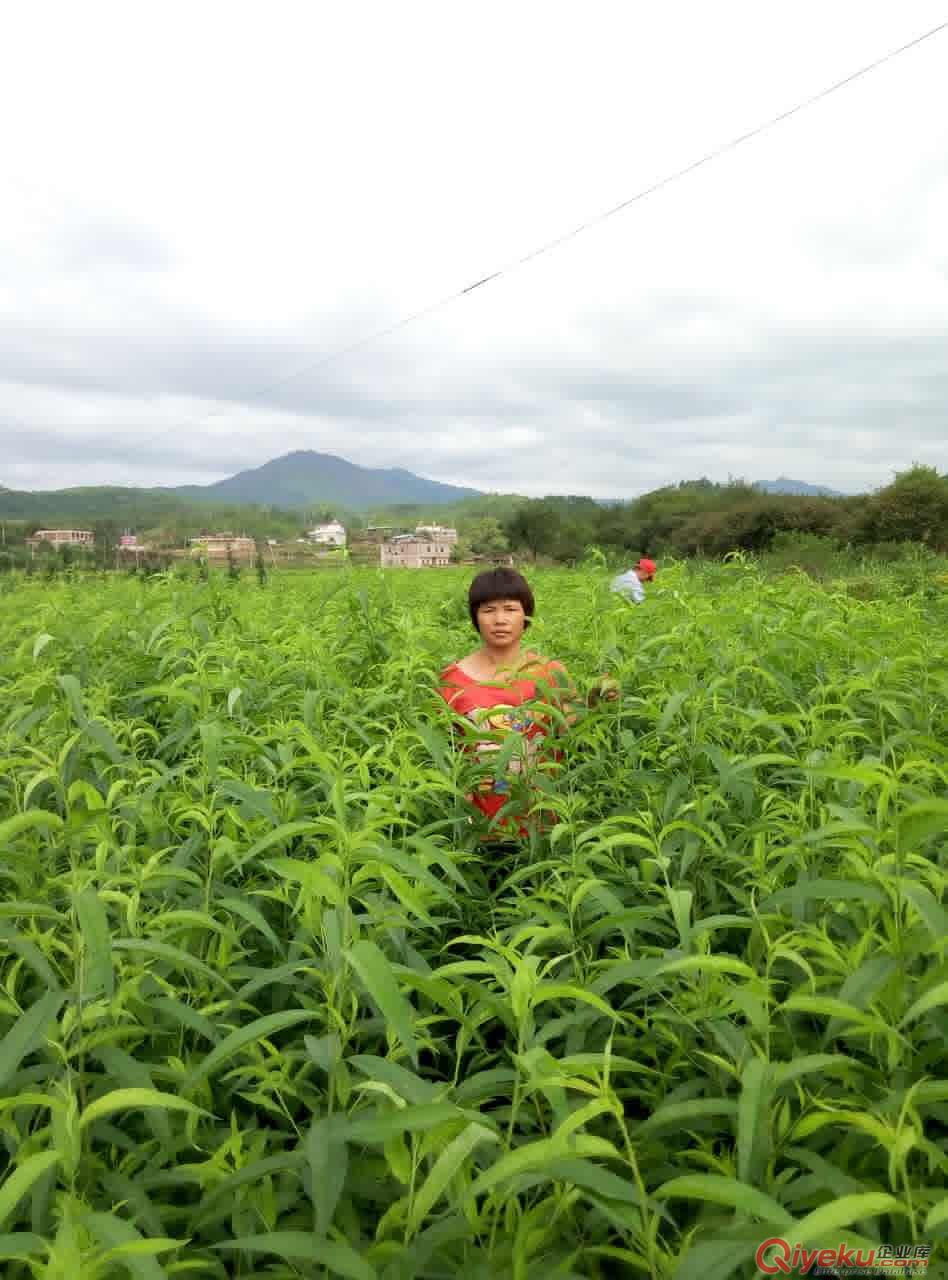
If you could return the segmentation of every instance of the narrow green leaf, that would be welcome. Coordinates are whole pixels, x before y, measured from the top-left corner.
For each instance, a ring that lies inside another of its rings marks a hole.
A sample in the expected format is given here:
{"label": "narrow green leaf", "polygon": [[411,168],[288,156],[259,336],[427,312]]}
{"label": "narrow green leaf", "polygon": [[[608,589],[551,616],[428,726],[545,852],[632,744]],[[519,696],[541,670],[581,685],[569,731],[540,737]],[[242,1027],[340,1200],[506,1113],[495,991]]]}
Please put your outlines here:
{"label": "narrow green leaf", "polygon": [[0,939],[13,954],[20,956],[25,965],[39,977],[43,985],[50,993],[60,991],[60,985],[57,974],[52,967],[43,950],[33,941],[4,923],[0,923]]}
{"label": "narrow green leaf", "polygon": [[692,1174],[672,1179],[659,1187],[652,1194],[656,1200],[671,1198],[706,1201],[730,1207],[739,1212],[777,1226],[790,1225],[793,1221],[792,1215],[772,1197],[739,1180],[716,1174]]}
{"label": "narrow green leaf", "polygon": [[[837,998],[850,1007],[865,1010],[882,989],[896,971],[896,962],[891,957],[875,954],[863,961],[845,980],[837,993]],[[843,1018],[831,1018],[826,1027],[825,1042],[837,1039],[849,1019]]]}
{"label": "narrow green leaf", "polygon": [[788,1084],[808,1074],[819,1072],[854,1070],[866,1070],[864,1064],[843,1054],[809,1054],[785,1063],[772,1064],[778,1087]]}
{"label": "narrow green leaf", "polygon": [[807,1013],[839,1020],[842,1028],[849,1024],[854,1024],[871,1031],[881,1031],[886,1029],[884,1024],[876,1017],[852,1006],[834,997],[824,996],[812,996],[804,994],[796,994],[789,997],[782,1006],[783,1010]]}
{"label": "narrow green leaf", "polygon": [[221,1037],[211,1021],[189,1006],[171,996],[160,996],[150,1000],[150,1009],[166,1015],[178,1025],[188,1028],[204,1038],[212,1045],[220,1044]]}
{"label": "narrow green leaf", "polygon": [[788,1159],[796,1160],[804,1167],[810,1169],[827,1193],[837,1198],[853,1194],[860,1194],[868,1188],[849,1174],[844,1172],[815,1152],[801,1147],[785,1148]]}
{"label": "narrow green leaf", "polygon": [[34,1233],[25,1231],[0,1234],[0,1259],[25,1259],[46,1250],[48,1244],[44,1238]]}
{"label": "narrow green leaf", "polygon": [[903,880],[900,885],[903,896],[911,902],[928,929],[934,942],[939,944],[948,937],[948,914],[929,889],[920,884]]}
{"label": "narrow green leaf", "polygon": [[305,1151],[310,1173],[309,1185],[310,1195],[315,1212],[315,1226],[319,1236],[325,1236],[329,1231],[348,1175],[349,1155],[347,1143],[335,1116],[318,1118],[312,1125],[305,1141]]}
{"label": "narrow green leaf", "polygon": [[264,1016],[230,1033],[217,1047],[213,1049],[189,1075],[184,1087],[189,1090],[206,1077],[212,1074],[224,1063],[247,1046],[278,1032],[314,1019],[318,1016],[315,1012],[297,1009]]}
{"label": "narrow green leaf", "polygon": [[769,1108],[772,1095],[772,1080],[768,1064],[755,1056],[747,1063],[742,1074],[742,1087],[738,1106],[737,1129],[738,1176],[740,1182],[749,1183],[755,1181],[759,1165],[769,1157],[771,1141]]}
{"label": "narrow green leaf", "polygon": [[221,895],[216,898],[216,907],[232,912],[240,917],[257,930],[270,942],[275,952],[281,954],[284,949],[276,935],[260,911],[253,903],[241,898],[234,896]]}
{"label": "narrow green leaf", "polygon": [[280,877],[303,886],[311,893],[336,906],[343,905],[343,889],[329,874],[314,863],[301,859],[282,856],[266,860],[265,867]]}
{"label": "narrow green leaf", "polygon": [[82,727],[84,735],[97,745],[114,764],[123,764],[127,762],[127,758],[121,750],[112,735],[104,725],[98,721],[89,719],[85,721]]}
{"label": "narrow green leaf", "polygon": [[751,1238],[742,1237],[732,1230],[710,1239],[696,1239],[678,1263],[674,1272],[674,1280],[734,1280],[735,1276],[742,1274],[740,1268],[755,1255],[757,1249],[764,1238],[760,1228],[754,1228]]}
{"label": "narrow green leaf", "polygon": [[689,694],[690,690],[678,690],[670,695],[666,701],[661,715],[656,725],[656,729],[659,734],[664,733],[670,726]]}
{"label": "narrow green leaf", "polygon": [[222,985],[232,991],[231,985],[223,975],[181,949],[172,945],[146,939],[130,938],[120,938],[113,941],[113,950],[136,952],[166,962],[174,969],[195,974],[208,980],[214,985]]}
{"label": "narrow green leaf", "polygon": [[611,1019],[618,1015],[602,997],[572,984],[550,982],[540,984],[534,991],[531,997],[531,1004],[534,1008],[551,999],[561,999],[585,1003]]}
{"label": "narrow green leaf", "polygon": [[111,1091],[88,1105],[81,1114],[79,1125],[80,1131],[99,1120],[120,1111],[157,1107],[169,1110],[179,1110],[194,1114],[208,1114],[194,1104],[173,1094],[142,1088],[123,1088]]}
{"label": "narrow green leaf", "polygon": [[20,1201],[37,1181],[48,1171],[60,1162],[60,1153],[55,1151],[38,1152],[27,1158],[21,1165],[17,1166],[0,1188],[0,1225],[5,1224]]}
{"label": "narrow green leaf", "polygon": [[768,897],[760,903],[760,912],[769,912],[775,907],[816,899],[822,902],[847,900],[882,905],[888,901],[886,895],[878,886],[860,881],[825,879],[814,879],[799,882]]}
{"label": "narrow green leaf", "polygon": [[728,1099],[697,1099],[684,1102],[662,1105],[640,1125],[640,1132],[647,1134],[669,1127],[678,1127],[687,1128],[689,1124],[709,1118],[732,1116],[737,1114],[738,1104]]}
{"label": "narrow green leaf", "polygon": [[[136,1058],[119,1048],[109,1045],[99,1045],[93,1052],[117,1086],[150,1090],[155,1091],[155,1085],[148,1064]],[[148,1122],[159,1142],[166,1144],[171,1142],[171,1130],[167,1115],[162,1110],[150,1109]],[[160,1233],[155,1229],[154,1234]]]}
{"label": "narrow green leaf", "polygon": [[349,1066],[354,1068],[371,1080],[380,1080],[386,1083],[406,1101],[417,1104],[424,1104],[432,1101],[438,1087],[431,1082],[424,1080],[406,1068],[387,1059],[382,1059],[374,1055],[351,1055],[346,1061]]}
{"label": "narrow green leaf", "polygon": [[204,1219],[210,1209],[220,1200],[228,1201],[232,1199],[236,1191],[249,1184],[260,1182],[275,1174],[290,1173],[299,1174],[305,1162],[305,1155],[303,1151],[297,1150],[251,1162],[224,1179],[203,1195],[198,1210],[199,1219]]}
{"label": "narrow green leaf", "polygon": [[76,907],[82,939],[83,955],[83,994],[90,996],[104,995],[111,1000],[114,994],[114,974],[112,956],[111,935],[106,910],[94,887],[89,886],[80,893],[76,900]]}
{"label": "narrow green leaf", "polygon": [[153,1255],[178,1248],[187,1242],[164,1237],[144,1239],[134,1226],[113,1213],[103,1212],[93,1212],[84,1216],[84,1223],[100,1243],[107,1247],[100,1260],[104,1263],[116,1262],[139,1280],[166,1280],[166,1272]]}
{"label": "narrow green leaf", "polygon": [[25,831],[36,829],[50,829],[61,830],[63,826],[63,821],[57,814],[43,810],[35,809],[29,809],[6,820],[0,824],[0,849],[4,848],[17,836]]}
{"label": "narrow green leaf", "polygon": [[261,816],[273,827],[279,825],[279,819],[274,804],[274,794],[271,790],[252,786],[235,778],[228,777],[219,782],[216,795],[236,800],[242,808],[243,816]]}
{"label": "narrow green leaf", "polygon": [[543,1169],[553,1161],[564,1158],[581,1159],[588,1157],[615,1158],[618,1154],[613,1144],[605,1140],[585,1135],[571,1135],[568,1140],[558,1141],[553,1138],[538,1139],[504,1155],[479,1176],[469,1190],[468,1197],[472,1198],[489,1192],[500,1183],[523,1174]]}
{"label": "narrow green leaf", "polygon": [[418,1063],[418,1052],[413,1030],[414,1011],[410,1003],[399,989],[395,975],[387,959],[376,944],[367,939],[362,939],[346,952],[346,956],[384,1017],[394,1031],[416,1067]]}
{"label": "narrow green leaf", "polygon": [[803,1138],[830,1126],[837,1125],[847,1128],[852,1128],[870,1135],[882,1148],[887,1149],[891,1146],[892,1134],[885,1124],[873,1115],[842,1108],[829,1108],[821,1111],[812,1111],[801,1116],[794,1126],[793,1131],[795,1137]]}
{"label": "narrow green leaf", "polygon": [[465,1119],[481,1119],[476,1115],[463,1111],[448,1102],[437,1102],[402,1107],[380,1108],[358,1113],[346,1122],[345,1136],[348,1141],[355,1143],[374,1143],[383,1142],[401,1133],[427,1130],[449,1122]]}
{"label": "narrow green leaf", "polygon": [[418,1227],[447,1188],[448,1184],[478,1145],[484,1142],[498,1142],[499,1138],[492,1130],[478,1123],[471,1123],[442,1151],[414,1199],[409,1221],[412,1232],[417,1231]]}
{"label": "narrow green leaf", "polygon": [[945,1197],[931,1208],[925,1222],[925,1231],[929,1232],[948,1224],[948,1197]]}
{"label": "narrow green leaf", "polygon": [[900,1028],[938,1006],[948,1004],[948,981],[944,981],[931,989],[914,1002],[899,1023]]}
{"label": "narrow green leaf", "polygon": [[899,847],[906,853],[918,848],[934,835],[943,836],[948,827],[948,800],[932,797],[908,807],[900,816],[898,826]]}
{"label": "narrow green leaf", "polygon": [[17,1070],[21,1061],[41,1045],[48,1025],[57,1015],[65,999],[63,992],[52,991],[43,996],[21,1014],[0,1043],[0,1090],[6,1088]]}
{"label": "narrow green leaf", "polygon": [[633,1179],[627,1176],[621,1177],[589,1160],[558,1159],[544,1167],[543,1174],[553,1180],[566,1182],[612,1201],[640,1204],[641,1195]]}
{"label": "narrow green leaf", "polygon": [[71,674],[57,676],[57,682],[65,694],[71,710],[78,723],[82,724],[85,720],[85,713],[81,698],[81,687],[77,678]]}
{"label": "narrow green leaf", "polygon": [[244,1237],[231,1241],[216,1243],[213,1248],[251,1253],[274,1254],[288,1261],[311,1262],[317,1263],[350,1280],[376,1280],[377,1274],[374,1267],[349,1245],[340,1241],[321,1240],[314,1235],[296,1231],[284,1231]]}
{"label": "narrow green leaf", "polygon": [[820,1207],[796,1223],[793,1229],[794,1242],[803,1245],[849,1227],[855,1222],[885,1214],[897,1213],[908,1216],[908,1210],[894,1196],[884,1193],[867,1193],[842,1197]]}
{"label": "narrow green leaf", "polygon": [[314,824],[309,821],[298,821],[280,825],[269,832],[254,844],[241,855],[241,862],[249,861],[258,856],[273,846],[291,839],[295,836],[313,832]]}
{"label": "narrow green leaf", "polygon": [[253,969],[249,970],[255,975],[236,991],[228,1004],[228,1009],[237,1009],[249,1003],[253,997],[268,986],[278,986],[284,984],[292,985],[298,982],[301,974],[313,968],[313,961],[297,960],[273,968]]}
{"label": "narrow green leaf", "polygon": [[478,1072],[461,1081],[453,1095],[459,1106],[474,1106],[490,1099],[508,1094],[517,1074],[505,1066]]}
{"label": "narrow green leaf", "polygon": [[726,973],[749,978],[756,977],[755,972],[749,965],[729,955],[693,955],[662,963],[655,972],[660,975],[697,972]]}
{"label": "narrow green leaf", "polygon": [[691,890],[683,889],[667,888],[666,892],[679,935],[679,944],[683,951],[690,950],[692,933],[691,917],[693,902],[693,894]]}

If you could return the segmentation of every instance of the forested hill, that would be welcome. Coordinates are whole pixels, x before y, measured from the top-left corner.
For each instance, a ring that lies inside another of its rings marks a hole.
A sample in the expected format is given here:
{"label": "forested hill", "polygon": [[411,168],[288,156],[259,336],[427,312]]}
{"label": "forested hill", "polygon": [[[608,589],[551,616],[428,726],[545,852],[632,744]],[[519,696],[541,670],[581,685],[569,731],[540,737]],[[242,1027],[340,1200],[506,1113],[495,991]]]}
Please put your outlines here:
{"label": "forested hill", "polygon": [[401,468],[374,468],[361,466],[338,456],[307,450],[290,453],[206,486],[187,486],[173,491],[190,499],[251,503],[277,506],[284,509],[305,509],[315,504],[330,502],[353,511],[360,511],[373,506],[405,503],[442,504],[479,496],[479,490],[446,484],[420,476]]}
{"label": "forested hill", "polygon": [[93,529],[102,524],[118,530],[128,528],[141,534],[148,534],[172,543],[205,530],[216,529],[238,530],[259,537],[296,535],[302,526],[300,514],[245,504],[189,500],[168,491],[105,486],[34,492],[18,491],[0,487],[0,519],[22,526],[28,533],[39,527],[77,527]]}
{"label": "forested hill", "polygon": [[769,494],[742,482],[720,484],[704,479],[663,487],[629,501],[609,504],[579,495],[529,499],[515,495],[481,495],[450,503],[403,503],[353,511],[339,505],[318,504],[306,510],[287,511],[273,506],[216,503],[183,498],[167,491],[88,487],[51,493],[21,493],[0,489],[0,517],[5,545],[15,544],[38,527],[83,527],[102,531],[129,528],[157,547],[180,545],[183,539],[205,531],[226,529],[259,538],[299,538],[311,524],[335,516],[353,532],[369,523],[407,529],[433,521],[457,526],[464,552],[488,555],[509,551],[566,563],[576,562],[592,547],[622,555],[721,556],[732,550],[768,551],[779,538],[815,538],[841,546],[865,546],[888,542],[915,542],[932,549],[948,549],[948,479],[931,467],[916,465],[899,474],[892,483],[871,494],[845,497]]}
{"label": "forested hill", "polygon": [[839,491],[825,486],[812,484],[802,481],[782,476],[772,481],[765,480],[755,482],[754,487],[765,493],[804,496],[842,497],[846,496]]}
{"label": "forested hill", "polygon": [[188,508],[191,504],[171,491],[111,486],[93,486],[43,491],[21,491],[0,486],[0,516],[10,519],[36,520],[43,521],[67,518],[78,521],[108,518],[121,522],[125,517],[134,522],[151,522]]}

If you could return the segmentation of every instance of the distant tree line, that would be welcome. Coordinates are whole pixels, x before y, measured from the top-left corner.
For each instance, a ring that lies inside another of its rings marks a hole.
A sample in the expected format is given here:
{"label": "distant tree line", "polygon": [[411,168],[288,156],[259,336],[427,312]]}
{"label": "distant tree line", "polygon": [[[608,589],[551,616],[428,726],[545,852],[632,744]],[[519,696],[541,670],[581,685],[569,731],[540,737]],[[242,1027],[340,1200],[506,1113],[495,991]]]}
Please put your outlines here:
{"label": "distant tree line", "polygon": [[207,532],[222,530],[245,534],[258,542],[294,540],[315,524],[337,517],[352,534],[371,524],[407,531],[426,521],[456,526],[460,536],[454,559],[500,557],[512,551],[518,557],[566,564],[577,563],[592,545],[619,560],[633,555],[722,556],[733,550],[763,553],[792,536],[819,538],[840,547],[866,548],[885,543],[916,542],[937,551],[948,550],[948,477],[917,463],[875,493],[851,497],[823,497],[768,494],[740,480],[721,483],[698,479],[660,488],[628,502],[604,503],[580,495],[526,499],[512,495],[486,495],[446,506],[404,505],[356,513],[321,503],[294,513],[266,507],[196,503],[143,491],[137,507],[126,490],[84,489],[57,494],[25,495],[0,490],[0,570],[50,562],[51,547],[32,555],[26,541],[38,528],[77,527],[92,529],[96,545],[90,553],[60,548],[57,564],[80,563],[99,568],[128,567],[128,559],[116,550],[123,530],[131,527],[152,549],[147,565],[167,564],[167,551]]}
{"label": "distant tree line", "polygon": [[42,528],[80,528],[94,530],[98,544],[101,534],[115,545],[125,528],[135,532],[141,542],[163,549],[179,546],[202,534],[219,531],[241,533],[258,540],[295,538],[314,523],[314,512],[285,511],[267,506],[199,502],[149,491],[107,487],[89,488],[45,493],[22,493],[0,488],[0,548],[21,543]]}
{"label": "distant tree line", "polygon": [[547,498],[523,502],[501,525],[512,550],[565,563],[578,561],[590,545],[621,555],[664,555],[721,557],[731,551],[768,552],[781,534],[817,535],[841,546],[866,547],[881,543],[917,542],[937,551],[948,550],[948,479],[929,466],[915,465],[876,493],[854,497],[820,497],[766,494],[740,481],[721,484],[702,479],[665,487],[626,503],[603,506],[587,498]]}

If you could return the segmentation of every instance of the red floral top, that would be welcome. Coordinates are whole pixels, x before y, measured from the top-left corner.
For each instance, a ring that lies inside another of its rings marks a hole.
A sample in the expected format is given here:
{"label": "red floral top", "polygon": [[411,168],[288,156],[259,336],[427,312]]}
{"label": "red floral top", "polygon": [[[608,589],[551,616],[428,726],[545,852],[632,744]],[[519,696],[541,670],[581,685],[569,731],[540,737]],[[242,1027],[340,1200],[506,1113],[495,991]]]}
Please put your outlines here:
{"label": "red floral top", "polygon": [[[502,749],[502,736],[510,732],[520,733],[524,740],[524,751],[512,755],[507,766],[508,774],[528,772],[533,764],[539,760],[541,741],[549,728],[541,711],[532,704],[543,700],[543,690],[536,687],[539,680],[555,686],[554,671],[563,669],[559,663],[548,662],[533,667],[533,676],[493,683],[480,681],[464,672],[457,663],[451,664],[442,672],[439,693],[452,709],[492,735],[491,739],[476,742],[473,749],[481,756]],[[506,778],[483,781],[477,791],[467,798],[489,819],[494,819],[506,801],[510,791],[510,781]],[[525,816],[518,816],[514,819],[522,836],[528,835]],[[508,817],[503,817],[497,825],[508,828]]]}

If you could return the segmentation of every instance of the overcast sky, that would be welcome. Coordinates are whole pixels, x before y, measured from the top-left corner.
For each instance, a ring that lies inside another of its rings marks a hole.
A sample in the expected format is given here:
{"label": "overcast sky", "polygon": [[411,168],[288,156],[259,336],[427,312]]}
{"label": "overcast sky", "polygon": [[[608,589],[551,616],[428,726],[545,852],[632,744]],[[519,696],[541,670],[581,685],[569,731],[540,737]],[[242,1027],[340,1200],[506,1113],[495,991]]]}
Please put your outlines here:
{"label": "overcast sky", "polygon": [[915,460],[948,467],[948,31],[522,268],[382,339],[328,361],[325,357],[494,271],[947,18],[946,0],[665,1],[662,5],[377,3],[38,3],[6,8],[0,59],[0,109],[5,126],[0,202],[0,481],[10,488],[207,483],[295,449],[310,448],[488,490],[628,497],[679,479],[790,476],[852,492],[878,487]]}

